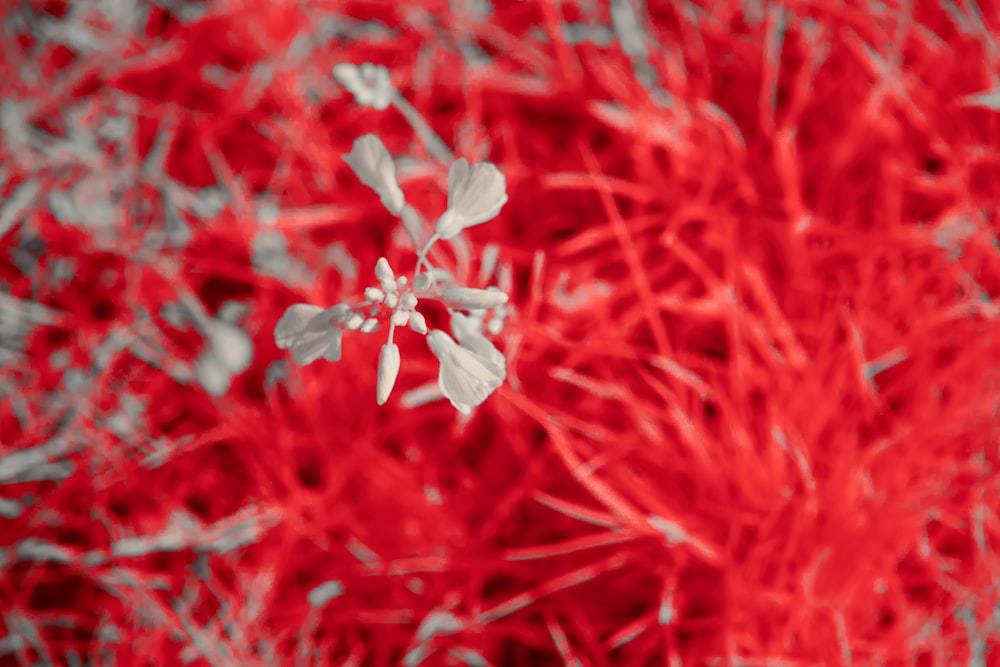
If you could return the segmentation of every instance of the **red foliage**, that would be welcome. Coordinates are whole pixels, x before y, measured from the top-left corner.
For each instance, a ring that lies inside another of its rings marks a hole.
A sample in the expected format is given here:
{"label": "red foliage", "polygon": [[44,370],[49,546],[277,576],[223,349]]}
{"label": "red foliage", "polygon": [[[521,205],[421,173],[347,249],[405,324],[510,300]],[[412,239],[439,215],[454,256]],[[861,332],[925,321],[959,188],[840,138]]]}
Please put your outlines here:
{"label": "red foliage", "polygon": [[[712,665],[949,665],[996,661],[1000,530],[1000,327],[1000,105],[970,98],[995,86],[1000,15],[993,3],[912,3],[907,12],[876,3],[650,3],[636,36],[570,44],[565,22],[612,26],[605,3],[497,2],[485,18],[455,2],[217,2],[152,3],[131,17],[88,9],[89,3],[18,3],[5,14],[0,86],[0,512],[0,664],[219,665]],[[465,422],[444,402],[406,409],[398,397],[436,374],[433,358],[419,338],[402,336],[403,369],[395,395],[383,409],[375,405],[376,342],[348,337],[343,361],[280,370],[289,357],[274,347],[273,326],[292,302],[330,304],[355,297],[381,254],[404,266],[409,253],[393,219],[340,158],[367,131],[419,163],[400,177],[409,202],[430,219],[443,208],[448,164],[433,163],[400,113],[361,108],[331,78],[333,64],[385,63],[395,85],[458,156],[494,161],[506,175],[510,201],[496,220],[469,231],[476,261],[489,241],[513,267],[512,314],[498,343],[509,357],[509,383]],[[168,312],[182,300],[212,315],[238,301],[255,350],[253,365],[219,398],[192,380],[203,337]],[[61,219],[49,197],[94,175],[106,177],[84,192],[110,196],[119,217],[79,225]],[[263,274],[252,260],[260,231],[277,229],[300,270],[281,279]],[[340,594],[323,604],[309,603],[329,581]],[[345,249],[356,260],[361,282],[335,257]],[[16,316],[12,299],[44,310]]]}

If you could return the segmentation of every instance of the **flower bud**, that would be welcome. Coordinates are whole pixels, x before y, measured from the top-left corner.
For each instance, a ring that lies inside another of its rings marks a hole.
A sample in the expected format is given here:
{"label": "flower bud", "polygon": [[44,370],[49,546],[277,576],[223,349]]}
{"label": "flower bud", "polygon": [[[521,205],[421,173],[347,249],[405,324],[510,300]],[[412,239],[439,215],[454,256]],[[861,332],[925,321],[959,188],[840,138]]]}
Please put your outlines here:
{"label": "flower bud", "polygon": [[375,276],[380,282],[382,290],[387,293],[394,293],[398,290],[393,270],[385,257],[380,257],[377,261],[375,267]]}
{"label": "flower bud", "polygon": [[398,346],[392,343],[387,343],[382,346],[379,357],[377,381],[377,404],[381,406],[387,401],[397,379],[400,367],[400,355]]}
{"label": "flower bud", "polygon": [[375,191],[379,196],[384,206],[393,214],[399,215],[405,205],[405,197],[397,182],[393,158],[378,137],[373,134],[367,134],[355,140],[351,152],[342,156],[363,184]]}
{"label": "flower bud", "polygon": [[411,329],[415,332],[421,334],[427,334],[428,331],[425,318],[422,314],[415,310],[410,312],[409,324]]}
{"label": "flower bud", "polygon": [[485,310],[505,304],[509,298],[506,293],[496,289],[488,290],[460,287],[452,287],[445,290],[443,294],[445,302],[450,306],[462,308],[469,310]]}

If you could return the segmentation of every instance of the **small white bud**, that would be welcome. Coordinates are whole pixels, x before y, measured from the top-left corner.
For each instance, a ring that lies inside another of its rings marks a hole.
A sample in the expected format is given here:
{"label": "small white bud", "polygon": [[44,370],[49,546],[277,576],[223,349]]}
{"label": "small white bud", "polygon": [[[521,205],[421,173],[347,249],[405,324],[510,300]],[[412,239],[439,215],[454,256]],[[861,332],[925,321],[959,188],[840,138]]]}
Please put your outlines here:
{"label": "small white bud", "polygon": [[346,321],[345,324],[345,328],[354,331],[360,329],[365,320],[363,316],[357,313],[353,313]]}
{"label": "small white bud", "polygon": [[400,355],[398,346],[392,343],[387,343],[382,346],[379,357],[377,381],[377,401],[378,405],[382,405],[387,401],[397,379],[400,367]]}
{"label": "small white bud", "polygon": [[376,262],[374,270],[375,276],[380,280],[388,278],[389,279],[394,278],[394,273],[386,257],[380,257]]}
{"label": "small white bud", "polygon": [[411,311],[409,321],[410,328],[415,332],[421,334],[427,334],[428,329],[427,328],[426,321],[423,315],[417,311]]}
{"label": "small white bud", "polygon": [[375,267],[375,276],[380,282],[382,289],[387,293],[392,293],[396,291],[396,285],[394,273],[388,261],[385,257],[380,257],[377,261]]}
{"label": "small white bud", "polygon": [[406,310],[412,310],[416,307],[418,303],[418,299],[413,292],[405,292],[400,298],[400,307]]}
{"label": "small white bud", "polygon": [[381,303],[386,298],[386,294],[380,289],[376,287],[369,287],[365,289],[364,294],[367,301],[374,303]]}
{"label": "small white bud", "polygon": [[406,326],[408,324],[410,317],[410,313],[404,310],[397,310],[390,316],[390,321],[393,326],[400,327]]}
{"label": "small white bud", "polygon": [[500,335],[502,333],[504,326],[504,320],[501,318],[495,317],[491,318],[487,324],[487,330],[491,335],[496,336]]}
{"label": "small white bud", "polygon": [[398,305],[399,301],[399,296],[395,293],[389,293],[385,295],[385,302],[384,300],[385,306],[391,309],[395,309]]}
{"label": "small white bud", "polygon": [[374,318],[367,318],[362,324],[360,328],[360,332],[366,334],[371,333],[377,330],[379,325],[379,321]]}
{"label": "small white bud", "polygon": [[405,288],[408,283],[408,280],[406,276],[400,276],[397,280],[397,286],[400,290],[401,289]]}
{"label": "small white bud", "polygon": [[460,287],[454,287],[444,290],[444,300],[450,305],[470,310],[485,310],[505,304],[508,300],[508,295],[499,290],[488,290]]}
{"label": "small white bud", "polygon": [[416,275],[413,281],[413,289],[417,291],[425,291],[430,288],[433,282],[433,277],[429,272]]}

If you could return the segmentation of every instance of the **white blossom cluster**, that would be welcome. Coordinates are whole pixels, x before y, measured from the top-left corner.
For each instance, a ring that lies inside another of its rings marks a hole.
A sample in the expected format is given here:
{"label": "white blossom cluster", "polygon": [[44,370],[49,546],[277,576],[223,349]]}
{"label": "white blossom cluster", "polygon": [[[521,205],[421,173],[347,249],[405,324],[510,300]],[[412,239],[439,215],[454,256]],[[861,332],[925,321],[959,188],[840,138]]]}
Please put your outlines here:
{"label": "white blossom cluster", "polygon": [[[486,315],[493,311],[487,328],[495,335],[501,329],[508,295],[497,287],[481,289],[460,285],[450,273],[431,264],[427,254],[437,241],[454,239],[467,228],[493,220],[507,201],[505,176],[490,162],[471,164],[465,159],[452,161],[448,175],[448,203],[426,244],[415,248],[417,259],[413,275],[396,275],[386,258],[379,258],[374,269],[375,283],[365,289],[363,299],[353,304],[339,303],[329,308],[304,303],[294,304],[288,308],[273,330],[277,347],[290,350],[294,362],[303,366],[321,359],[334,362],[341,360],[344,339],[351,331],[369,335],[387,326],[388,333],[378,358],[376,400],[380,406],[388,400],[397,379],[401,365],[400,352],[394,341],[395,330],[406,327],[424,337],[439,362],[438,389],[464,415],[485,401],[507,378],[506,358],[483,332]],[[387,210],[405,221],[416,217],[397,181],[394,160],[377,135],[368,134],[356,139],[350,152],[342,157],[360,180],[378,195]],[[367,72],[351,66],[338,66],[338,79],[345,80],[360,103],[374,103],[367,85],[385,95],[385,81],[375,70]],[[419,307],[423,300],[438,300],[449,311],[451,333],[430,328]]]}

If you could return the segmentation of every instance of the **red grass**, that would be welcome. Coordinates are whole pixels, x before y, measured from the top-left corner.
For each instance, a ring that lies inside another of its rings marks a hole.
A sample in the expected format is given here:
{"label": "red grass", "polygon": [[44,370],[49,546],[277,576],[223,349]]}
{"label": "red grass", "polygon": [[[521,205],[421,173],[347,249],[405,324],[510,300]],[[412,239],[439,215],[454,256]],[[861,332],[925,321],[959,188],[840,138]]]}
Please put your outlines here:
{"label": "red grass", "polygon": [[[916,2],[907,10],[865,2],[723,3],[649,3],[638,41],[569,44],[560,32],[565,21],[611,26],[607,2],[498,2],[485,20],[441,2],[217,2],[145,8],[132,24],[85,10],[86,3],[22,3],[2,18],[0,166],[0,284],[9,297],[46,307],[21,319],[0,303],[0,511],[0,665],[438,665],[916,665],[997,664],[1000,371],[1000,115],[968,96],[996,89],[1000,10],[991,2]],[[434,164],[400,113],[361,108],[330,76],[335,63],[366,61],[388,65],[394,83],[458,157],[493,160],[507,176],[509,201],[498,219],[469,231],[473,275],[486,242],[512,267],[512,314],[498,343],[509,357],[509,382],[465,423],[445,401],[406,409],[398,396],[436,376],[435,360],[416,336],[400,335],[403,369],[394,399],[375,405],[376,341],[348,336],[343,361],[279,370],[289,355],[274,348],[273,326],[289,304],[355,299],[379,255],[408,270],[412,256],[396,222],[339,158],[362,133],[376,132],[392,153],[420,161],[400,177],[409,202],[431,220],[444,207],[447,164]],[[227,301],[241,302],[255,360],[222,398],[209,396],[190,369],[204,347],[200,334],[162,311],[183,299],[215,316]],[[85,181],[88,173],[113,176],[85,187],[89,197],[120,189],[116,216],[100,227],[61,222],[47,196]],[[278,230],[298,268],[270,278],[252,264],[260,230]],[[308,593],[329,580],[341,583],[341,595],[311,607]],[[80,143],[117,118],[121,139]],[[55,28],[85,23],[103,45]],[[358,278],[337,258],[346,249],[357,263]],[[470,49],[490,55],[488,65],[469,64]],[[163,232],[183,222],[187,236]]]}

